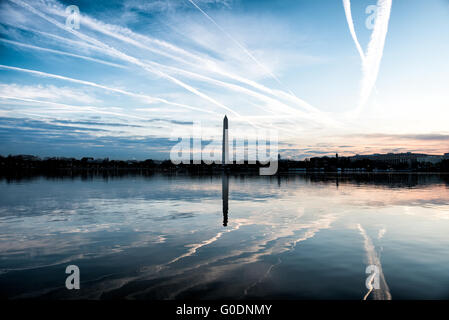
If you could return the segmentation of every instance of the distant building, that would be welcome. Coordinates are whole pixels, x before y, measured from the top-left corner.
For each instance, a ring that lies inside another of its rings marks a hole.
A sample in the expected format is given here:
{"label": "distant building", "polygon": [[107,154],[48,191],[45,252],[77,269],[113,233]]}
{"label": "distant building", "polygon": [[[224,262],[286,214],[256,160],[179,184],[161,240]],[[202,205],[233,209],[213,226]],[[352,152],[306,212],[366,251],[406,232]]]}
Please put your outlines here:
{"label": "distant building", "polygon": [[421,154],[408,152],[406,153],[391,153],[383,154],[361,155],[357,155],[348,158],[352,161],[364,160],[379,161],[395,165],[400,164],[407,163],[409,164],[418,162],[421,163],[427,163],[436,164],[440,162],[445,159],[449,159],[449,153],[445,153],[444,155],[435,155]]}
{"label": "distant building", "polygon": [[392,153],[383,154],[361,155],[356,155],[352,157],[349,157],[351,161],[366,160],[376,161],[380,161],[392,164],[397,164],[417,162],[417,159],[426,157],[429,155],[424,154],[412,153],[408,152],[406,153],[396,153],[398,154]]}
{"label": "distant building", "polygon": [[417,162],[423,163],[427,163],[436,164],[442,161],[443,160],[443,156],[437,155],[427,155],[429,156],[421,157],[417,158]]}

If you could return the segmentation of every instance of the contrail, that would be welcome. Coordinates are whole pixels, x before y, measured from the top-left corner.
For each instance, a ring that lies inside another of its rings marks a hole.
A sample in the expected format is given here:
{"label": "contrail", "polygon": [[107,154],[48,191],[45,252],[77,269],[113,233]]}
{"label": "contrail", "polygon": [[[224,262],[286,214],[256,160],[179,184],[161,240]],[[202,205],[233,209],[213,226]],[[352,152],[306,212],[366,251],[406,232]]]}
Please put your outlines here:
{"label": "contrail", "polygon": [[[232,114],[248,123],[254,127],[260,127],[230,108],[201,92],[189,85],[159,70],[155,70],[154,68],[134,57],[128,55],[96,39],[71,29],[67,29],[65,26],[54,19],[48,16],[24,2],[20,0],[10,0],[13,2],[23,7],[51,23],[61,29],[69,32],[81,39],[97,46],[103,50],[107,54],[138,66],[149,72],[167,79],[200,97],[228,111]],[[315,115],[315,121],[324,122],[322,121],[327,118]],[[112,35],[115,34],[110,31],[106,34]],[[301,100],[297,99],[296,101],[302,102]],[[130,40],[135,43],[131,38]]]}
{"label": "contrail", "polygon": [[[209,20],[222,32],[233,42],[240,48],[260,67],[276,81],[280,85],[285,88],[285,86],[279,79],[276,75],[275,75],[267,68],[261,63],[238,41],[227,32],[211,17],[203,10],[192,0],[187,0],[196,8]],[[297,98],[294,93],[287,89],[289,93],[288,94],[284,93],[284,96],[289,96],[289,99],[294,101],[296,103],[310,111],[318,113],[321,116],[327,117],[320,111],[312,106],[301,99]],[[266,89],[262,86],[258,85],[259,89]],[[250,82],[245,82],[248,84]],[[272,92],[276,92],[271,90],[270,90]],[[236,77],[233,78],[237,79]]]}
{"label": "contrail", "polygon": [[22,25],[20,26],[4,23],[9,27],[29,32],[38,34],[38,35],[46,37],[51,38],[67,45],[74,46],[78,48],[82,47],[82,48],[95,50],[103,53],[103,49],[97,46],[90,44],[86,42],[75,40],[73,40],[67,37],[58,36],[58,35],[38,30],[28,28]]}
{"label": "contrail", "polygon": [[[258,83],[248,79],[226,72],[209,60],[161,40],[151,38],[135,33],[129,29],[118,26],[106,24],[95,20],[87,16],[83,16],[83,25],[86,25],[92,29],[109,36],[128,43],[140,48],[162,55],[196,68],[201,67],[204,65],[210,66],[211,64],[215,67],[208,67],[207,70],[243,83],[269,94],[277,98],[284,98],[302,107],[307,110],[313,113],[305,118],[313,118],[315,122],[336,125],[336,121],[304,101],[298,98],[293,94],[289,94],[284,92],[270,89]],[[177,54],[184,56],[184,58],[179,57],[143,44],[148,41],[161,47],[172,51]],[[56,4],[48,9],[53,13],[60,16],[65,16],[64,12],[57,8],[58,2],[53,2]],[[101,50],[103,49],[94,46],[94,49]],[[62,42],[65,38],[58,37]],[[137,39],[129,38],[130,35]],[[110,51],[105,53],[111,55]],[[48,36],[54,36],[49,33]],[[291,110],[297,110],[290,107]],[[155,73],[155,70],[150,71]]]}
{"label": "contrail", "polygon": [[107,111],[98,110],[97,107],[89,106],[70,105],[62,103],[40,100],[10,96],[0,95],[0,99],[16,100],[18,101],[34,103],[45,104],[57,107],[59,109],[64,109],[68,110],[72,112],[92,112],[117,116],[142,120],[142,117],[119,113]]}
{"label": "contrail", "polygon": [[388,27],[392,4],[392,0],[378,0],[377,5],[377,14],[374,27],[365,56],[356,35],[351,12],[350,0],[343,0],[343,4],[348,25],[350,32],[362,60],[362,77],[359,101],[355,110],[355,117],[359,114],[368,100],[376,82],[383,53]]}
{"label": "contrail", "polygon": [[[303,112],[289,106],[279,101],[253,90],[248,89],[245,87],[211,78],[198,73],[153,62],[145,61],[145,63],[152,65],[187,76],[191,78],[218,85],[229,89],[248,94],[250,96],[258,98],[270,105],[278,105],[283,107],[285,112],[291,114],[298,115],[316,122],[318,123],[325,122],[329,124],[334,123],[322,116],[318,117]],[[4,41],[15,45],[22,46],[32,49],[41,50],[63,55],[71,56],[97,62],[122,68],[127,68],[124,66],[80,55],[68,53],[63,51],[55,50],[22,43],[4,39],[0,39],[0,41]],[[15,27],[30,32],[34,32],[49,37],[51,37],[61,42],[71,45],[83,46],[89,49],[93,49],[104,53],[104,50],[100,47],[85,43],[86,42],[80,42],[48,33],[21,27]],[[272,96],[281,95],[281,94],[250,80],[219,70],[213,70],[219,74],[249,85]],[[279,113],[279,109],[274,109],[270,111],[264,108],[260,108],[265,111],[272,113]],[[290,95],[284,94],[286,99],[290,99]],[[198,66],[198,64],[192,64],[192,66]],[[185,62],[182,58],[178,59]],[[143,48],[148,49],[145,45]],[[110,31],[107,35],[111,35]],[[197,59],[201,59],[199,56]]]}
{"label": "contrail", "polygon": [[248,55],[252,60],[268,74],[274,79],[282,86],[284,86],[283,85],[279,79],[267,68],[254,57],[241,43],[234,38],[227,32],[213,19],[204,11],[193,1],[191,0],[187,0],[195,7],[209,20],[222,32],[232,41]]}
{"label": "contrail", "polygon": [[378,0],[378,5],[377,16],[375,24],[368,47],[363,68],[364,77],[362,83],[360,102],[356,112],[360,112],[367,101],[376,82],[383,53],[388,27],[392,4],[392,0]]}
{"label": "contrail", "polygon": [[141,94],[139,94],[116,88],[106,86],[92,82],[71,78],[59,75],[52,74],[34,70],[4,65],[0,65],[0,68],[33,74],[39,76],[72,82],[88,86],[94,87],[113,92],[141,99],[151,104],[157,102],[198,111],[209,113],[216,114],[215,112],[173,102],[168,101],[164,99]]}
{"label": "contrail", "polygon": [[242,119],[242,116],[230,108],[194,88],[183,82],[158,70],[155,70],[148,65],[143,63],[138,59],[128,55],[112,47],[111,47],[100,41],[77,31],[65,27],[65,26],[54,19],[48,16],[24,2],[20,0],[9,0],[37,15],[63,30],[65,30],[86,41],[95,44],[102,48],[110,54],[118,58],[138,66],[149,72],[170,80],[188,91],[226,110],[236,116]]}
{"label": "contrail", "polygon": [[260,107],[263,110],[267,112],[276,114],[279,113],[279,107],[281,107],[284,112],[292,115],[299,114],[303,117],[310,120],[315,120],[315,118],[311,115],[293,108],[277,100],[265,95],[260,93],[238,85],[216,79],[196,73],[174,67],[168,66],[153,62],[148,62],[149,64],[158,66],[158,67],[199,80],[217,85],[234,91],[244,93],[251,97],[255,98],[266,103],[267,105],[272,106],[272,110],[267,109]]}
{"label": "contrail", "polygon": [[365,56],[357,37],[356,33],[355,32],[353,20],[351,11],[351,7],[350,0],[343,0],[343,3],[346,17],[350,33],[354,41],[361,58],[363,64],[365,60]]}
{"label": "contrail", "polygon": [[55,54],[64,55],[81,59],[111,66],[125,69],[126,67],[122,65],[117,64],[86,56],[75,54],[70,53],[58,50],[51,49],[32,45],[27,44],[2,38],[0,38],[0,41],[10,44],[27,48],[37,50],[48,52],[55,53]]}

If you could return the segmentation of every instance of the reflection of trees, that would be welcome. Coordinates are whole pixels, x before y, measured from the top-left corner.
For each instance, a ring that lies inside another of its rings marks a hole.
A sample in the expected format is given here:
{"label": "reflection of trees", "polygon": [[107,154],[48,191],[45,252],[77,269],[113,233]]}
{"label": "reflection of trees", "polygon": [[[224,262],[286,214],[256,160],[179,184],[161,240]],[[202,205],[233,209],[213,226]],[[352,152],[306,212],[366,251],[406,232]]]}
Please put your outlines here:
{"label": "reflection of trees", "polygon": [[428,185],[444,183],[449,185],[449,174],[416,174],[412,173],[408,174],[396,173],[377,173],[355,174],[318,174],[303,175],[303,179],[313,182],[319,182],[332,183],[334,184],[337,179],[340,184],[362,184],[383,186],[392,188],[403,187],[411,187]]}

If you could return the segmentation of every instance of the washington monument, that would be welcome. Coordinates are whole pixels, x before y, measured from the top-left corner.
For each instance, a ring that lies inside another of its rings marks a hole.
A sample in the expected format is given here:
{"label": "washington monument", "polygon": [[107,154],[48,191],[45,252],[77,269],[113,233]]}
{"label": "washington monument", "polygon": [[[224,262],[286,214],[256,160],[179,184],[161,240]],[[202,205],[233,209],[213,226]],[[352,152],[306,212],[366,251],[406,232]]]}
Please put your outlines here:
{"label": "washington monument", "polygon": [[229,163],[229,152],[228,133],[228,120],[226,114],[223,120],[223,132],[222,151],[222,166],[224,166]]}

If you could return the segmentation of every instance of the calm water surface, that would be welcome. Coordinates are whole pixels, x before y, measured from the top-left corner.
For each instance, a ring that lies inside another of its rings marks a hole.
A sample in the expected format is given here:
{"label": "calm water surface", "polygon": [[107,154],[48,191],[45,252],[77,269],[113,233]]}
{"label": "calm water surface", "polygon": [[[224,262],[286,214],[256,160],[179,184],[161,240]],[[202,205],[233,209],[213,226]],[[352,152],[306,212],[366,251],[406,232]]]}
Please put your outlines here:
{"label": "calm water surface", "polygon": [[[379,175],[341,176],[323,175],[314,176],[247,177],[239,176],[142,176],[74,178],[38,178],[16,181],[0,180],[0,298],[21,298],[32,297],[56,299],[86,298],[91,299],[125,298],[132,299],[266,299],[364,299],[449,299],[449,177],[442,175]],[[77,265],[81,272],[81,290],[65,289],[65,267],[71,264]],[[368,265],[378,266],[380,288],[370,292],[365,285]]]}

